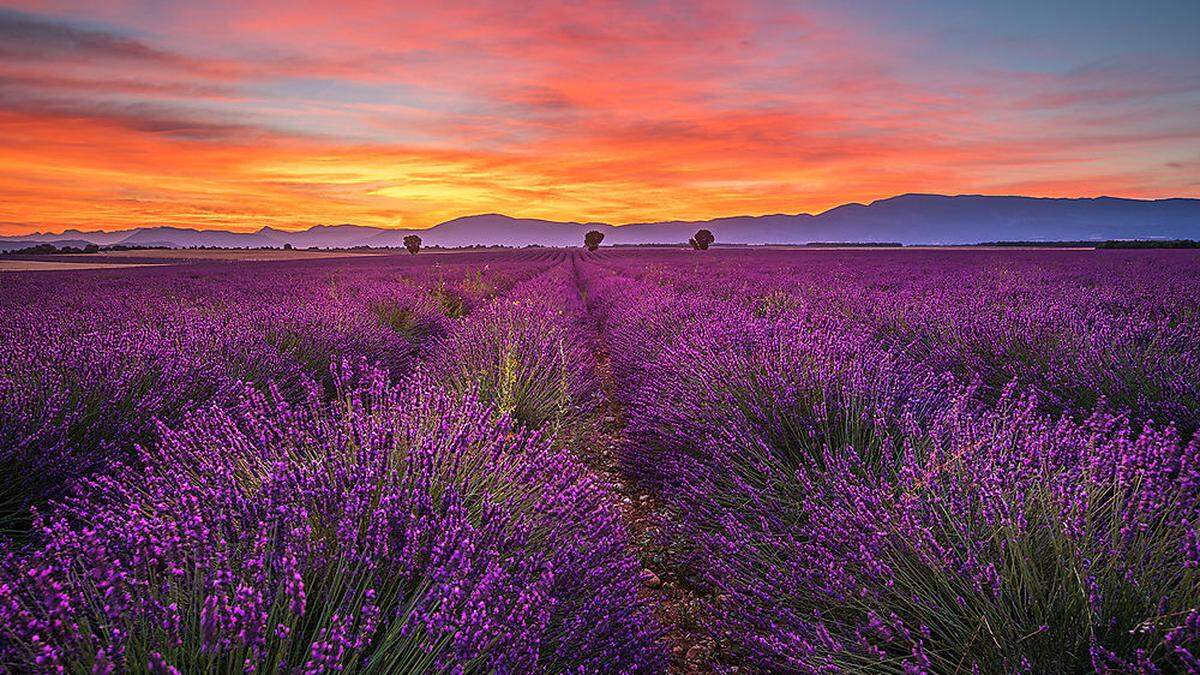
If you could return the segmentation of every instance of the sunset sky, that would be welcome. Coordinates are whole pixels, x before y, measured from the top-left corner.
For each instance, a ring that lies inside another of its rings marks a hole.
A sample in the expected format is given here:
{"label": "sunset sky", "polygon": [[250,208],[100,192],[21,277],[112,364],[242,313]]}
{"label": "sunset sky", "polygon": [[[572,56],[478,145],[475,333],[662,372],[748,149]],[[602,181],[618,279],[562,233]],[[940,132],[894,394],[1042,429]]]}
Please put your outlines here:
{"label": "sunset sky", "polygon": [[5,2],[0,10],[0,234],[163,225],[251,230],[349,222],[380,226],[428,227],[452,217],[487,212],[540,218],[624,222],[746,214],[816,212],[844,203],[913,192],[1149,197],[1200,195],[1200,2],[1012,0],[981,5],[957,0],[865,2],[336,2],[108,2]]}

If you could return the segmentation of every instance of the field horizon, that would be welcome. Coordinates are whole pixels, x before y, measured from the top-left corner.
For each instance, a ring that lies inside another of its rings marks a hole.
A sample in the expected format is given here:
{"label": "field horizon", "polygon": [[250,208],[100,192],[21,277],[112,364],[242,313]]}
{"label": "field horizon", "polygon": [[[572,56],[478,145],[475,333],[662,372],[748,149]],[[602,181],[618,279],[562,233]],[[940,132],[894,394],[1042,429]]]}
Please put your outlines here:
{"label": "field horizon", "polygon": [[1038,198],[1015,196],[904,194],[863,204],[847,203],[816,214],[738,216],[682,221],[633,222],[616,225],[593,221],[554,221],[490,213],[454,218],[425,229],[362,226],[353,224],[313,225],[305,229],[281,230],[268,226],[245,231],[216,227],[201,229],[162,225],[111,231],[64,230],[60,233],[36,232],[19,237],[0,237],[0,251],[45,243],[63,245],[250,248],[291,246],[305,248],[400,247],[405,236],[419,235],[427,246],[576,246],[588,230],[601,231],[611,245],[637,245],[685,243],[697,229],[709,229],[722,244],[787,245],[826,241],[863,242],[896,242],[909,245],[963,245],[1002,240],[1055,241],[1098,241],[1125,239],[1200,239],[1200,199],[1180,197],[1159,199],[1085,198]]}

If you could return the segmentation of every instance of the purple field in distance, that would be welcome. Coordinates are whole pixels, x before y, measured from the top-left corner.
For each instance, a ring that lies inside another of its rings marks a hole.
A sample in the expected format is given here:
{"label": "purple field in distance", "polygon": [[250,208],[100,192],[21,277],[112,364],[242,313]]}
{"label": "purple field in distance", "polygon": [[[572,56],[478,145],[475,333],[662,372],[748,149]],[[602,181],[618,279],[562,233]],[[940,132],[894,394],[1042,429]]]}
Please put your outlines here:
{"label": "purple field in distance", "polygon": [[536,250],[193,264],[2,275],[0,284],[0,670],[52,672],[465,672],[865,671],[881,672],[1182,672],[1200,667],[1200,255],[1192,251]]}

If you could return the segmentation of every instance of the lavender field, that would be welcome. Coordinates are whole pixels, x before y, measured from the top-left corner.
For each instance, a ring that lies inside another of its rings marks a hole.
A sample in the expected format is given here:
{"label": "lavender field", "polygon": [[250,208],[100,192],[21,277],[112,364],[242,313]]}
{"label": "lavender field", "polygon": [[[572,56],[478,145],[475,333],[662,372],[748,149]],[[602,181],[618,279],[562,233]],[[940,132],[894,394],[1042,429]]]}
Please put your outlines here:
{"label": "lavender field", "polygon": [[0,275],[0,672],[150,672],[1175,672],[1200,671],[1200,256],[1195,252],[918,250],[872,251],[533,249],[269,262],[211,262],[130,269]]}

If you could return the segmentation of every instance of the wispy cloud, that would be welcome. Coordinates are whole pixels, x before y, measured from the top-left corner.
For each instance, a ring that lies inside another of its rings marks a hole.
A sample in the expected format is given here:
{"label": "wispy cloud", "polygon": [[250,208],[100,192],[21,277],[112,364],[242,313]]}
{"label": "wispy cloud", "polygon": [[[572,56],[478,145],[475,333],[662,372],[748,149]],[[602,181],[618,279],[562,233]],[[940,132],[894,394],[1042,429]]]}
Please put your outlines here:
{"label": "wispy cloud", "polygon": [[0,219],[4,233],[62,227],[129,227],[153,222],[241,227],[337,222],[423,226],[476,211],[506,211],[517,215],[621,221],[821,210],[845,201],[865,201],[902,192],[1022,192],[1047,195],[1121,194],[1146,197],[1198,193],[1192,168],[1200,150],[1200,122],[1192,113],[1200,100],[1200,55],[1114,45],[1111,54],[1073,53],[1068,42],[1038,49],[1036,60],[1013,58],[1033,47],[990,25],[929,27],[949,12],[935,0],[906,4],[904,11],[927,13],[903,22],[894,7],[868,16],[843,4],[709,1],[692,3],[590,2],[399,3],[395,2],[96,3],[37,0],[19,9],[0,9]]}

